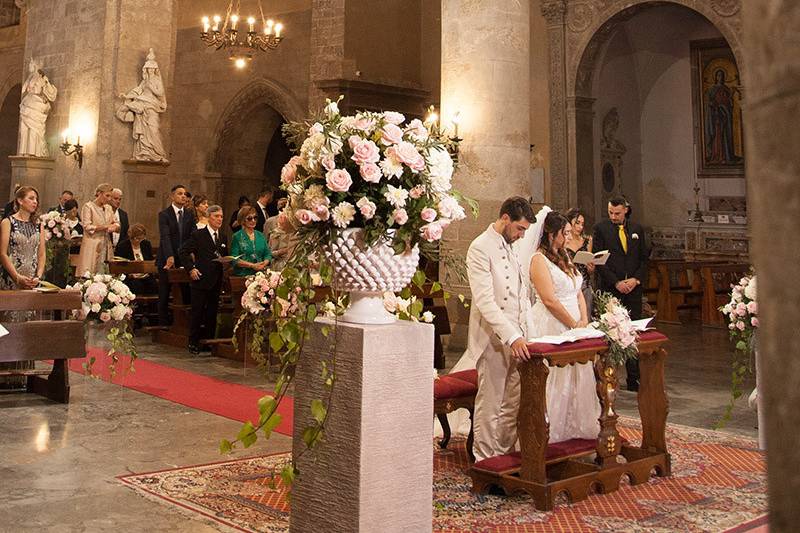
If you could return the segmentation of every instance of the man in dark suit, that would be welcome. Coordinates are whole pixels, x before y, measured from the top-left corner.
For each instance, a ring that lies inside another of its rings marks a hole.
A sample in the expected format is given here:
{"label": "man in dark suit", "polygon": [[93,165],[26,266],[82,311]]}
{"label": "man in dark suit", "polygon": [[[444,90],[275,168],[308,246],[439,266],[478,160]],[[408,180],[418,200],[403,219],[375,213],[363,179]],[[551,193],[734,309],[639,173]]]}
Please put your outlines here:
{"label": "man in dark suit", "polygon": [[274,195],[274,189],[270,186],[266,186],[259,194],[255,206],[258,219],[257,218],[256,228],[263,228],[266,221],[271,215],[270,210]]}
{"label": "man in dark suit", "polygon": [[180,248],[179,254],[183,265],[188,270],[191,280],[191,318],[188,350],[195,355],[200,352],[199,344],[201,338],[214,338],[218,305],[223,276],[223,265],[219,258],[228,255],[226,237],[220,231],[224,219],[221,206],[215,205],[208,208],[208,225],[193,232]]}
{"label": "man in dark suit", "polygon": [[123,194],[122,190],[118,188],[114,188],[112,191],[111,205],[114,213],[115,220],[120,226],[120,231],[112,233],[112,242],[115,252],[119,244],[129,239],[128,232],[130,227],[128,215],[120,206],[123,198]]}
{"label": "man in dark suit", "polygon": [[[649,250],[646,245],[644,231],[640,225],[629,221],[626,216],[631,207],[623,197],[614,197],[609,202],[607,207],[609,219],[596,223],[593,234],[593,251],[609,250],[610,255],[605,265],[597,266],[600,290],[609,292],[619,299],[628,310],[632,319],[637,320],[641,318],[643,289],[646,279]],[[639,373],[638,358],[626,362],[627,378],[627,388],[631,391],[638,391],[639,383]]]}
{"label": "man in dark suit", "polygon": [[195,222],[194,213],[190,210],[185,208],[186,200],[186,188],[182,185],[175,185],[171,190],[171,205],[159,213],[158,218],[160,239],[156,262],[159,272],[159,295],[158,308],[160,325],[165,326],[169,325],[168,309],[170,286],[166,270],[181,267],[181,260],[178,254],[181,246],[190,236],[195,229]]}
{"label": "man in dark suit", "polygon": [[66,212],[66,207],[65,209],[66,202],[74,198],[74,193],[69,190],[64,190],[61,195],[59,199],[59,204],[51,208],[46,212],[57,211],[63,216]]}

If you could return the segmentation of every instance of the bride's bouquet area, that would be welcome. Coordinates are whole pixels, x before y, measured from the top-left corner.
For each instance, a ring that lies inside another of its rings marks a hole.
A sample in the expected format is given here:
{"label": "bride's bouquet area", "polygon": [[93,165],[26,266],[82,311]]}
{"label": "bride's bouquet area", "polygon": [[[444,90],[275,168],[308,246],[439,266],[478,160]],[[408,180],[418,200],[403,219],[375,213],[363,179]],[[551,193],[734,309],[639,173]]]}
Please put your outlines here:
{"label": "bride's bouquet area", "polygon": [[595,313],[598,319],[591,325],[604,333],[609,346],[607,357],[611,364],[617,366],[622,365],[628,360],[638,356],[638,350],[637,346],[638,334],[636,329],[632,322],[628,311],[617,298],[609,293],[598,291],[595,296]]}
{"label": "bride's bouquet area", "polygon": [[[108,354],[111,358],[110,371],[114,374],[120,353],[131,355],[131,368],[137,356],[132,333],[129,328],[129,320],[133,313],[132,305],[136,297],[124,282],[125,275],[113,276],[106,274],[97,274],[93,276],[86,276],[68,289],[80,290],[82,297],[82,309],[76,312],[87,324],[108,324],[112,325],[106,337],[112,343]],[[89,372],[96,359],[92,357],[84,366]]]}

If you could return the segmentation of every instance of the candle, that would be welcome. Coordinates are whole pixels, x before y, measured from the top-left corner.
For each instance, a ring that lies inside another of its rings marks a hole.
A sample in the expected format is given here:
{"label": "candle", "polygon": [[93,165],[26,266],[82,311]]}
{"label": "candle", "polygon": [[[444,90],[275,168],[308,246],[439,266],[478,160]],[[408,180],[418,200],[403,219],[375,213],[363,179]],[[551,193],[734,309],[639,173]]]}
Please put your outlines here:
{"label": "candle", "polygon": [[271,35],[274,22],[272,19],[268,19],[265,27],[264,31],[266,35]]}
{"label": "candle", "polygon": [[275,25],[275,34],[276,38],[280,38],[280,36],[283,26],[281,23],[279,23]]}
{"label": "candle", "polygon": [[78,135],[77,138],[76,146],[77,146],[81,144],[80,141],[80,135]]}
{"label": "candle", "polygon": [[203,33],[208,33],[210,26],[209,22],[209,18],[205,15],[202,19],[203,29]]}
{"label": "candle", "polygon": [[252,16],[250,17],[249,17],[247,21],[249,25],[249,31],[250,33],[254,32],[254,28],[255,20]]}
{"label": "candle", "polygon": [[65,144],[67,144],[69,129],[65,129],[62,134],[63,142]]}
{"label": "candle", "polygon": [[236,30],[236,26],[239,18],[237,14],[235,14],[230,17],[231,22],[231,28],[232,30]]}
{"label": "candle", "polygon": [[221,20],[221,18],[219,15],[215,15],[213,18],[214,23],[213,28],[212,26],[213,31],[217,32],[219,28],[219,24]]}

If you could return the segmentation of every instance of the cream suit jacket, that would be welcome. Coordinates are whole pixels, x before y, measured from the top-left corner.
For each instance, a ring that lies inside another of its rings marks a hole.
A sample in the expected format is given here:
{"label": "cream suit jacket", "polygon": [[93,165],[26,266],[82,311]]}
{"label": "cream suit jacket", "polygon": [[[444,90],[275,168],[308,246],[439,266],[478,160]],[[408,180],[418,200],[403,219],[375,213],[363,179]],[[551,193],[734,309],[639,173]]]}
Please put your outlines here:
{"label": "cream suit jacket", "polygon": [[526,323],[530,302],[528,291],[527,270],[520,265],[515,247],[506,243],[501,235],[491,226],[472,242],[467,253],[467,270],[472,296],[469,325],[467,350],[472,361],[477,361],[491,343],[498,345],[508,345],[519,337],[525,338]]}

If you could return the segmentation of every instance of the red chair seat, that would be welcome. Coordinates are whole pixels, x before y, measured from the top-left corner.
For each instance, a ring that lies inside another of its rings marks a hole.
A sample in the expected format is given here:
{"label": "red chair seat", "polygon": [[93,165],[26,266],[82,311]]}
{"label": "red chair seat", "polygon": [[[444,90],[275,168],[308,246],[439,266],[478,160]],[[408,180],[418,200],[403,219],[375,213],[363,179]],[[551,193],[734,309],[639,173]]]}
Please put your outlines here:
{"label": "red chair seat", "polygon": [[477,388],[477,382],[478,378],[476,369],[467,370],[451,373],[446,375],[446,377],[462,380],[472,384]]}
{"label": "red chair seat", "polygon": [[[597,443],[596,439],[569,439],[569,440],[557,443],[548,444],[545,456],[546,461],[554,461],[559,459],[595,451]],[[521,463],[521,452],[511,452],[513,453],[488,458],[477,462],[473,465],[477,469],[498,473],[506,472],[520,467]]]}
{"label": "red chair seat", "polygon": [[442,400],[459,398],[473,396],[477,393],[477,385],[463,380],[446,375],[434,380],[434,398],[437,400]]}

